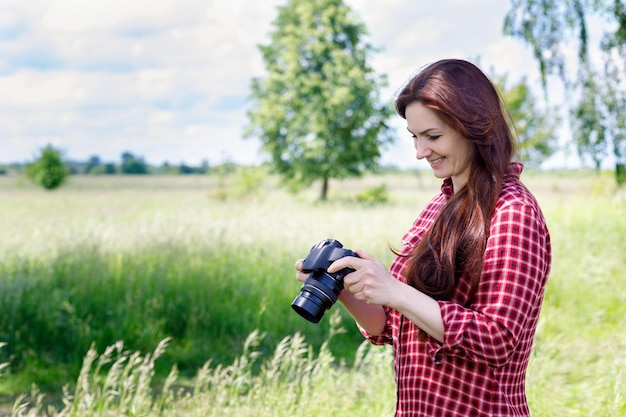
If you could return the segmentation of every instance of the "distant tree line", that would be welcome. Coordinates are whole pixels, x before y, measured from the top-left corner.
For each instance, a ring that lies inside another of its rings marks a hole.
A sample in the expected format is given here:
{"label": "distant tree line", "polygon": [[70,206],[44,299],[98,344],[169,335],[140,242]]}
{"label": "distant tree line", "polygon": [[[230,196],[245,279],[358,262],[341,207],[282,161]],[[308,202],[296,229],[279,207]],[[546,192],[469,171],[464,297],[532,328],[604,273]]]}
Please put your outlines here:
{"label": "distant tree line", "polygon": [[[149,165],[144,158],[127,151],[123,152],[118,162],[104,161],[100,156],[94,155],[83,161],[79,160],[65,160],[60,150],[49,145],[42,149],[41,153],[35,161],[23,164],[15,163],[0,165],[0,175],[28,173],[32,176],[36,174],[44,161],[53,160],[55,156],[63,161],[67,175],[115,175],[119,174],[128,175],[181,175],[208,174],[211,170],[208,161],[204,160],[201,164],[196,166],[184,163],[172,164],[166,161],[159,165]],[[224,165],[230,165],[227,161]],[[222,164],[218,168],[223,169]]]}
{"label": "distant tree line", "polygon": [[70,160],[65,163],[72,174],[95,175],[113,175],[117,174],[132,175],[147,175],[151,174],[164,175],[206,174],[210,171],[208,161],[204,161],[198,166],[194,166],[183,163],[177,164],[171,164],[167,161],[159,165],[151,165],[146,162],[144,158],[127,151],[121,154],[120,162],[116,163],[103,161],[100,157],[95,155],[90,157],[87,161],[76,161]]}

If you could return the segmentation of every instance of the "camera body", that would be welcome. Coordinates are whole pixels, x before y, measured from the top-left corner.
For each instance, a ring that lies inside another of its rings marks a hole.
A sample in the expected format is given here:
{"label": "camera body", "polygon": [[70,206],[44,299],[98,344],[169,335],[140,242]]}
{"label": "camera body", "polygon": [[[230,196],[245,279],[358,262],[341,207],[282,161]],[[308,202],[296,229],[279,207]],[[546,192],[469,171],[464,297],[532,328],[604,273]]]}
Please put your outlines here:
{"label": "camera body", "polygon": [[313,246],[304,261],[302,272],[311,273],[301,288],[300,294],[294,299],[291,305],[293,309],[305,319],[314,323],[319,323],[325,312],[333,306],[343,288],[343,278],[349,273],[355,270],[351,268],[345,268],[332,274],[327,272],[327,268],[335,261],[346,256],[358,256],[353,251],[344,248],[340,242],[334,239],[326,239]]}

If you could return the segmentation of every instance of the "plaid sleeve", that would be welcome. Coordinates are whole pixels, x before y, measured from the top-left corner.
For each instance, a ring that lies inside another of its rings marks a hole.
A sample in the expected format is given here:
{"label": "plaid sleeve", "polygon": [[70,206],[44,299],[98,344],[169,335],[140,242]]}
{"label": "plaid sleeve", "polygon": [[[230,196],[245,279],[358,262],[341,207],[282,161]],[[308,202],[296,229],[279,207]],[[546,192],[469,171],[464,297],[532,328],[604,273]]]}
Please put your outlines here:
{"label": "plaid sleeve", "polygon": [[530,336],[525,333],[527,319],[538,314],[543,296],[543,291],[549,267],[549,237],[543,217],[535,206],[522,203],[512,203],[499,208],[492,219],[491,229],[485,253],[485,258],[481,280],[474,298],[468,308],[452,301],[441,301],[440,305],[444,326],[444,343],[442,344],[433,339],[429,340],[429,348],[431,355],[435,361],[441,360],[442,355],[452,355],[464,357],[475,362],[484,363],[496,367],[505,365],[522,339]]}

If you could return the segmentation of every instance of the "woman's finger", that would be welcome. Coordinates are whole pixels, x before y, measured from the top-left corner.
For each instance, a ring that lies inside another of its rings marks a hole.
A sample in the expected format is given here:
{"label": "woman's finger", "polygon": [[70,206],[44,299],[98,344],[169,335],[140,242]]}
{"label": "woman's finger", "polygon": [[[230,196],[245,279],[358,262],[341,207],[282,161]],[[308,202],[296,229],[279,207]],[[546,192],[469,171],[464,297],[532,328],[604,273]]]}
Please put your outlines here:
{"label": "woman's finger", "polygon": [[375,259],[372,255],[367,252],[360,249],[356,249],[355,252],[358,256],[360,258],[367,260],[375,260]]}
{"label": "woman's finger", "polygon": [[345,268],[351,268],[357,270],[361,268],[364,260],[357,257],[352,256],[348,256],[339,259],[335,261],[329,266],[327,270],[329,273],[333,273]]}
{"label": "woman's finger", "polygon": [[300,259],[295,262],[294,266],[297,271],[302,271],[303,267],[304,259]]}

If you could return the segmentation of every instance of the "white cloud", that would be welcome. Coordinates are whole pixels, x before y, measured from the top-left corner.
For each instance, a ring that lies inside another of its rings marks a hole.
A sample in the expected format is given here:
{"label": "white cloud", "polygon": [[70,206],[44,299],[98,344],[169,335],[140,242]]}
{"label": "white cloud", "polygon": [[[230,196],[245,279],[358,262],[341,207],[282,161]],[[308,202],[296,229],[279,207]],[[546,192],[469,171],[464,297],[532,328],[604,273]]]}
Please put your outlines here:
{"label": "white cloud", "polygon": [[[0,110],[0,145],[3,162],[26,160],[48,142],[65,149],[69,157],[82,159],[97,154],[107,160],[116,159],[126,150],[136,153],[155,164],[163,161],[197,163],[205,158],[215,163],[227,158],[246,163],[258,162],[258,142],[241,139],[251,78],[263,74],[263,65],[256,44],[266,44],[277,7],[286,1],[200,0],[56,0],[48,2],[37,0],[3,0],[0,9]],[[377,71],[389,75],[389,85],[382,98],[390,100],[397,89],[422,65],[443,57],[480,58],[484,67],[494,66],[499,72],[532,73],[536,66],[527,52],[517,41],[501,37],[502,20],[508,5],[500,0],[441,0],[435,3],[406,0],[345,0],[364,21],[371,35],[371,43],[384,49],[371,61]],[[413,151],[400,141],[405,137],[401,119],[393,122],[398,128],[398,146],[387,151],[385,162],[406,160],[405,165],[413,164]]]}
{"label": "white cloud", "polygon": [[121,0],[94,1],[72,0],[54,0],[43,17],[42,24],[44,28],[64,31],[75,32],[111,27],[133,19],[143,19],[164,18],[175,9],[176,0],[135,0],[131,1]]}

